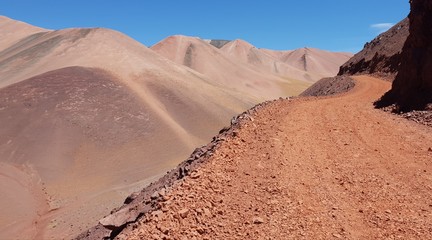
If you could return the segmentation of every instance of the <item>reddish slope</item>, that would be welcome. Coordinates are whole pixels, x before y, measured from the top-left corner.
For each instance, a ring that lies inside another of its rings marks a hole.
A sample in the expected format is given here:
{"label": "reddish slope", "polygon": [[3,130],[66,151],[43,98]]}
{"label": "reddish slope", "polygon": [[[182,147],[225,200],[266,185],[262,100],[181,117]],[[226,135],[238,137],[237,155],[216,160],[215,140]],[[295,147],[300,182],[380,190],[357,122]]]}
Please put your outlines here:
{"label": "reddish slope", "polygon": [[331,98],[273,102],[242,122],[235,135],[222,142],[207,162],[159,198],[158,210],[141,218],[139,223],[132,224],[117,237],[121,239],[177,238],[244,239],[271,239],[301,238],[320,239],[340,238],[357,239],[372,238],[377,239],[395,236],[405,239],[431,238],[430,204],[432,197],[429,187],[432,183],[429,173],[432,169],[430,162],[432,154],[428,149],[432,144],[432,133],[430,129],[373,109],[372,102],[390,87],[390,83],[367,77],[356,77],[357,84],[354,90],[342,96]]}

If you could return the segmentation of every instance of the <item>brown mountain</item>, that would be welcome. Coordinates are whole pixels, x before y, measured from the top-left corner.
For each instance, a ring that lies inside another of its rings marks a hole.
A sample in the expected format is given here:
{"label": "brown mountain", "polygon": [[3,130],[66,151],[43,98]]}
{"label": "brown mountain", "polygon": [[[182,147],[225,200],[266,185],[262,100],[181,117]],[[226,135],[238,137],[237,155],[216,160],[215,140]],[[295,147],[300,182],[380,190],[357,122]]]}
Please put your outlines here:
{"label": "brown mountain", "polygon": [[[67,29],[33,33],[13,42],[0,53],[0,147],[1,163],[7,173],[4,185],[0,185],[0,191],[9,195],[0,202],[0,239],[12,236],[19,238],[69,238],[94,223],[113,208],[122,202],[129,192],[143,187],[152,179],[172,168],[197,146],[201,145],[228,122],[232,115],[251,106],[256,100],[243,93],[236,92],[214,83],[204,75],[166,59],[134,40],[118,32],[106,29]],[[17,32],[23,32],[29,26],[17,24]],[[7,223],[16,223],[12,227]]]}
{"label": "brown mountain", "polygon": [[410,26],[408,39],[406,41],[401,54],[401,62],[398,73],[394,82],[391,90],[385,94],[381,101],[376,104],[379,106],[395,103],[398,111],[408,111],[414,109],[425,109],[428,104],[432,104],[432,2],[425,0],[411,0],[411,11],[409,17],[409,24]]}
{"label": "brown mountain", "polygon": [[[155,52],[179,64],[182,64],[195,70],[206,76],[214,82],[237,91],[249,94],[253,96],[260,101],[271,99],[276,97],[297,95],[311,84],[294,79],[288,79],[272,74],[268,71],[260,71],[260,69],[253,68],[248,64],[226,53],[225,49],[229,48],[235,41],[230,42],[226,44],[220,49],[214,47],[205,41],[198,38],[177,35],[169,37],[151,47]],[[261,62],[259,66],[264,66]]]}
{"label": "brown mountain", "polygon": [[309,48],[304,48],[288,51],[279,51],[264,49],[259,49],[248,43],[242,40],[235,40],[223,46],[221,49],[226,54],[236,60],[250,65],[255,69],[268,74],[273,74],[283,78],[290,78],[310,82],[315,82],[321,78],[334,76],[341,65],[353,55],[349,53],[340,53],[330,52],[322,50]]}
{"label": "brown mountain", "polygon": [[[325,76],[332,76],[336,74],[339,66],[351,56],[350,54],[338,53],[333,53],[316,49],[310,49],[290,51],[275,51],[256,48],[248,42],[241,40],[236,40],[227,42],[219,49],[211,46],[211,42],[194,37],[176,35],[165,39],[150,48],[163,56],[179,64],[182,64],[195,70],[203,74],[211,79],[215,82],[238,91],[250,94],[261,100],[265,100],[272,99],[276,97],[297,95],[299,93],[315,81]],[[297,66],[298,62],[301,62],[301,67]],[[302,51],[303,55],[295,54]]]}
{"label": "brown mountain", "polygon": [[363,50],[356,54],[340,67],[339,75],[373,74],[382,77],[393,80],[398,71],[401,60],[401,54],[402,48],[409,34],[409,22],[408,18],[406,18],[387,31],[381,34],[371,41],[365,44]]}

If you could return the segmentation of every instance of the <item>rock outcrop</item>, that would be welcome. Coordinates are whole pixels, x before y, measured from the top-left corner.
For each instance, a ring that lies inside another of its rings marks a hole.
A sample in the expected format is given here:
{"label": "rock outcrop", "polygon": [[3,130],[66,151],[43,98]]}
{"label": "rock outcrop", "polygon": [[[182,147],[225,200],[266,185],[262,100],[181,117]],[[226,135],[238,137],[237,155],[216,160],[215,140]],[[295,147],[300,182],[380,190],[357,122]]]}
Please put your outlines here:
{"label": "rock outcrop", "polygon": [[302,93],[298,96],[306,97],[311,96],[327,96],[346,92],[350,90],[355,86],[355,82],[354,81],[351,77],[345,76],[334,76],[336,77],[324,78],[322,79],[317,82],[307,89]]}
{"label": "rock outcrop", "polygon": [[371,74],[386,78],[389,80],[393,80],[397,73],[401,60],[401,51],[404,44],[409,33],[409,22],[408,18],[406,18],[387,31],[381,34],[373,40],[365,44],[363,49],[340,67],[339,75]]}
{"label": "rock outcrop", "polygon": [[395,104],[396,106],[395,110],[404,112],[415,109],[426,109],[428,104],[432,103],[432,2],[427,0],[411,0],[411,11],[409,17],[410,24],[409,35],[401,53],[401,63],[398,74],[392,86],[392,89],[383,96],[381,100],[375,104],[379,107]]}
{"label": "rock outcrop", "polygon": [[210,40],[209,39],[209,43],[215,47],[219,49],[223,47],[225,45],[231,41],[229,40],[212,40],[214,39]]}

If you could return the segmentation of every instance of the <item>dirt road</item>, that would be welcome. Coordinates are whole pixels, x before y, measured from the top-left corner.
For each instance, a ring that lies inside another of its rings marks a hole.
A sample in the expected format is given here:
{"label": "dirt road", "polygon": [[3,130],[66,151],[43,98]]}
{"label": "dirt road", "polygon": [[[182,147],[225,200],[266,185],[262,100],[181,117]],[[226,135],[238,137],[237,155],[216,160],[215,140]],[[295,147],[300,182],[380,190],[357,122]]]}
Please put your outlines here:
{"label": "dirt road", "polygon": [[227,140],[199,170],[177,184],[165,195],[161,210],[144,217],[132,230],[122,232],[117,238],[143,239],[348,239],[432,239],[432,129],[374,109],[372,103],[390,88],[390,83],[364,76],[356,78],[356,87],[349,93],[330,98],[277,101],[260,110],[253,119],[242,126],[237,136]]}

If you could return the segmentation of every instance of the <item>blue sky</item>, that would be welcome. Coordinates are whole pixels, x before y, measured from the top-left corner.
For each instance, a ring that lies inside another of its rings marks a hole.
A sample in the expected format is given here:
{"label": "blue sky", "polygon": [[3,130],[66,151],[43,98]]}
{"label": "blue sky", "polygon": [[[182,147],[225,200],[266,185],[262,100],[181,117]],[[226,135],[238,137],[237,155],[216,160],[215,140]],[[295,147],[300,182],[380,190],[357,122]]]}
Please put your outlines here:
{"label": "blue sky", "polygon": [[408,0],[306,0],[299,1],[285,0],[248,1],[244,0],[218,0],[214,1],[202,0],[131,0],[127,1],[87,0],[75,0],[71,1],[61,0],[45,0],[31,1],[18,0],[8,1],[0,1],[0,14],[41,27],[52,29],[59,29],[73,27],[103,27],[115,29],[128,35],[148,46],[152,45],[170,35],[179,34],[199,37],[209,39],[243,39],[260,48],[267,48],[281,50],[293,49],[303,47],[312,47],[335,51],[345,51],[356,52],[360,50],[366,42],[371,40],[378,34],[407,16],[409,12],[409,5]]}

